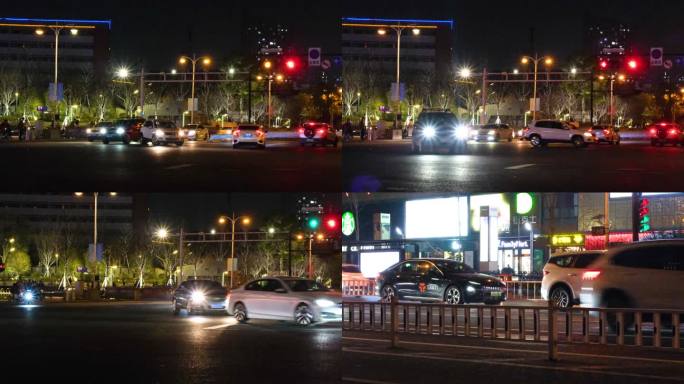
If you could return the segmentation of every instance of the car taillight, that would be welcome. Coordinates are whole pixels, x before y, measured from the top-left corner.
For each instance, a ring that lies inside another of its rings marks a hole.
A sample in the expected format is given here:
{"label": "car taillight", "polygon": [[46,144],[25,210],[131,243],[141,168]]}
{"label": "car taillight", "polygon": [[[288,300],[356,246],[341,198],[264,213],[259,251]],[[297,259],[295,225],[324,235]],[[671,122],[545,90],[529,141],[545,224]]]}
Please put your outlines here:
{"label": "car taillight", "polygon": [[593,128],[589,128],[588,131],[589,132],[593,132]]}
{"label": "car taillight", "polygon": [[669,135],[673,136],[678,134],[679,133],[677,129],[672,129],[669,131]]}
{"label": "car taillight", "polygon": [[265,133],[261,130],[257,130],[256,133],[259,137],[260,136],[264,134]]}
{"label": "car taillight", "polygon": [[318,134],[322,135],[326,133],[326,130],[324,129],[320,129],[316,132],[318,132]]}
{"label": "car taillight", "polygon": [[650,129],[650,134],[652,135],[656,135],[657,133],[657,129],[653,128]]}
{"label": "car taillight", "polygon": [[304,132],[304,128],[301,128],[297,131],[301,134],[305,133]]}
{"label": "car taillight", "polygon": [[604,135],[609,135],[609,130],[605,129],[607,130],[603,130]]}
{"label": "car taillight", "polygon": [[543,274],[546,275],[547,275],[551,272],[547,270],[543,270]]}
{"label": "car taillight", "polygon": [[233,131],[233,136],[239,136],[240,134],[240,130],[236,130],[238,129],[234,130]]}
{"label": "car taillight", "polygon": [[582,278],[583,280],[590,281],[594,280],[597,278],[598,278],[601,273],[601,271],[597,270],[588,270],[583,273]]}

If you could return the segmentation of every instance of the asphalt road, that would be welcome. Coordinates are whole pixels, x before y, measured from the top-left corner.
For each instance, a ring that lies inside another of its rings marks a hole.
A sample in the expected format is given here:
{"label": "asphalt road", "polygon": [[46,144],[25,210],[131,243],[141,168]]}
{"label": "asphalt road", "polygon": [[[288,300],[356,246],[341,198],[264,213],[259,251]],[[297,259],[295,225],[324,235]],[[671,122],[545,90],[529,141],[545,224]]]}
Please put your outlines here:
{"label": "asphalt road", "polygon": [[601,144],[578,149],[565,144],[552,144],[544,148],[533,148],[528,142],[496,143],[469,143],[466,154],[454,155],[444,153],[425,155],[412,155],[410,141],[383,141],[346,143],[342,151],[342,171],[344,188],[349,191],[466,192],[497,192],[531,190],[542,192],[575,191],[678,191],[684,189],[684,152],[682,147],[652,147],[643,141],[624,142],[618,146]]}
{"label": "asphalt road", "polygon": [[187,382],[254,383],[277,382],[330,383],[339,382],[341,354],[341,323],[323,323],[304,328],[285,322],[253,320],[246,324],[238,324],[230,317],[218,315],[173,316],[169,303],[120,303],[93,303],[49,304],[35,307],[0,305],[0,337],[5,375],[20,375],[28,382],[76,382],[157,383]]}
{"label": "asphalt road", "polygon": [[609,347],[597,345],[559,345],[559,361],[549,362],[546,343],[499,341],[463,337],[403,336],[398,348],[392,348],[386,336],[367,332],[357,332],[343,331],[342,380],[346,383],[371,383],[382,384],[405,383],[481,383],[485,384],[502,382],[511,383],[617,383],[621,384],[642,383],[684,383],[684,353],[672,351],[659,351],[629,347]]}
{"label": "asphalt road", "polygon": [[131,192],[172,191],[177,192],[199,191],[206,192],[287,192],[302,191],[337,192],[341,191],[340,149],[328,147],[301,147],[297,141],[270,140],[265,150],[246,148],[234,149],[227,143],[196,143],[190,142],[179,148],[174,146],[144,147],[137,145],[126,146],[120,143],[105,145],[98,142],[90,143],[84,141],[56,142],[0,143],[0,162],[3,166],[3,191],[40,191],[109,190]]}

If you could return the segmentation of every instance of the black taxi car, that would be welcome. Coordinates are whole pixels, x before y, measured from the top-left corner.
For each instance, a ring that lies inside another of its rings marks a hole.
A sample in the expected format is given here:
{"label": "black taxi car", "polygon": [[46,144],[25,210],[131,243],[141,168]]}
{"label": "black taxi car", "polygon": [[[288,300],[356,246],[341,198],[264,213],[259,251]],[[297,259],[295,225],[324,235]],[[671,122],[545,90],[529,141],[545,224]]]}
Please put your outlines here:
{"label": "black taxi car", "polygon": [[397,263],[379,274],[375,283],[383,302],[390,302],[395,295],[401,300],[412,300],[436,302],[443,302],[449,304],[462,304],[476,302],[483,302],[487,304],[499,304],[506,299],[505,283],[498,278],[477,272],[466,264],[452,260],[429,258],[431,259],[412,259]]}

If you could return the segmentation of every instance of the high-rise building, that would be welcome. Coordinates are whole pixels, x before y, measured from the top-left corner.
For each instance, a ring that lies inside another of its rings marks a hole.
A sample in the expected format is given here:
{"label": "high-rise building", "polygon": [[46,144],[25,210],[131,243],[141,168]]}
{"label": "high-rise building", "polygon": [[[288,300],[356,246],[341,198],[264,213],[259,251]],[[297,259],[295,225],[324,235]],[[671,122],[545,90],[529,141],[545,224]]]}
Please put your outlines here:
{"label": "high-rise building", "polygon": [[[110,50],[109,37],[111,26],[111,20],[79,20],[57,19],[13,18],[0,18],[0,66],[30,70],[34,74],[51,75],[54,68],[55,52],[55,30],[59,30],[58,69],[62,72],[91,70],[95,76],[104,75],[109,61]],[[78,27],[73,33],[71,27]]]}

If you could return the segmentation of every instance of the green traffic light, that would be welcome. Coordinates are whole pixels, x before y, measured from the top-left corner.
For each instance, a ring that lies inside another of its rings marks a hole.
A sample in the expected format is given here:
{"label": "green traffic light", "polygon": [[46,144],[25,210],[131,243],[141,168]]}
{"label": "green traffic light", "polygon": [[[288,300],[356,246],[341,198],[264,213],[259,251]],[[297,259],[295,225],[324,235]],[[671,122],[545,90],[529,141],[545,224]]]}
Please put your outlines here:
{"label": "green traffic light", "polygon": [[308,219],[308,227],[313,230],[317,229],[318,228],[320,224],[320,220],[316,217],[312,217]]}

